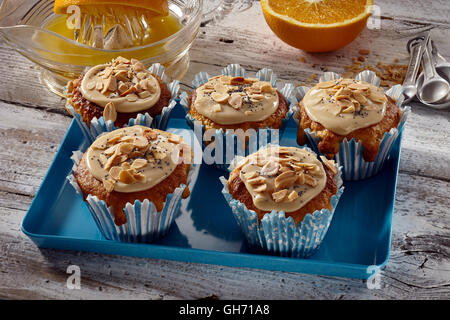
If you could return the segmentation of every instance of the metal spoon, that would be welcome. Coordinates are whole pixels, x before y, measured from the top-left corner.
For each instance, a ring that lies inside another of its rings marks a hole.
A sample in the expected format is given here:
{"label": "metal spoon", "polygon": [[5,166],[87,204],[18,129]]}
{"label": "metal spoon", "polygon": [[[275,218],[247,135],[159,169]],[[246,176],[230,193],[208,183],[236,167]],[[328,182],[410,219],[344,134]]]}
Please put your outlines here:
{"label": "metal spoon", "polygon": [[431,42],[428,41],[425,50],[422,63],[423,68],[424,72],[424,82],[418,93],[420,98],[425,102],[430,104],[437,103],[446,98],[450,91],[450,85],[447,81],[437,74],[433,61],[432,54]]}
{"label": "metal spoon", "polygon": [[423,53],[423,44],[424,40],[423,37],[417,37],[410,40],[407,45],[408,50],[410,54],[410,59],[405,77],[402,85],[404,89],[403,93],[405,97],[404,103],[406,103],[416,96],[417,92],[416,79]]}

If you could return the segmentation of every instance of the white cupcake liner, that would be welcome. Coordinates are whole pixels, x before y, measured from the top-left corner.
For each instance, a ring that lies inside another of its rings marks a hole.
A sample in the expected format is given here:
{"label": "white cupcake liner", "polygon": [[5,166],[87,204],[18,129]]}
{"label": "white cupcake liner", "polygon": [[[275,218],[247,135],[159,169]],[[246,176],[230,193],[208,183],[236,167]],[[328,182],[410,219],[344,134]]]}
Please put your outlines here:
{"label": "white cupcake liner", "polygon": [[[169,105],[163,108],[161,114],[156,116],[154,120],[148,113],[143,114],[139,113],[136,118],[130,118],[127,126],[137,125],[141,125],[158,129],[165,130],[171,113],[176,104],[176,98],[178,98],[180,87],[180,82],[177,80],[168,83],[168,78],[165,72],[165,68],[161,64],[157,63],[149,67],[150,72],[158,76],[167,86],[171,94]],[[105,121],[102,115],[98,120],[95,116],[91,121],[90,126],[84,122],[81,116],[69,102],[66,105],[67,110],[71,113],[81,129],[83,134],[89,143],[92,143],[100,134],[118,129],[111,120]]]}
{"label": "white cupcake liner", "polygon": [[[380,143],[380,147],[378,155],[375,161],[371,162],[365,161],[363,157],[364,148],[361,141],[349,140],[345,139],[340,143],[339,152],[333,157],[338,165],[343,167],[342,172],[343,180],[354,181],[365,179],[376,175],[384,165],[385,161],[389,159],[391,150],[396,140],[401,134],[404,128],[407,118],[411,111],[409,106],[402,106],[404,99],[402,85],[395,85],[384,93],[394,100],[401,111],[401,117],[398,126],[385,133]],[[365,70],[357,75],[356,79],[370,83],[376,86],[380,86],[380,80],[373,71]],[[305,132],[309,145],[313,148],[316,153],[319,153],[318,146],[320,139],[313,131],[308,128]],[[319,81],[327,81],[341,78],[341,75],[331,72],[326,72],[320,77]],[[297,101],[301,101],[310,88],[306,87],[298,87],[295,93]],[[296,103],[295,112],[293,119],[299,124],[299,107]]]}
{"label": "white cupcake liner", "polygon": [[247,209],[243,203],[233,198],[229,192],[227,178],[219,177],[224,187],[222,193],[230,207],[236,220],[242,231],[250,247],[261,249],[275,255],[299,258],[306,258],[316,253],[327,232],[333,217],[336,208],[340,198],[344,190],[340,173],[342,169],[337,166],[339,173],[334,177],[338,187],[338,192],[330,198],[332,209],[322,209],[306,215],[303,220],[296,225],[292,217],[286,218],[285,212],[273,210],[272,212],[265,214],[260,223],[258,221],[258,217],[255,211]]}
{"label": "white cupcake liner", "polygon": [[[162,210],[158,211],[154,203],[146,199],[143,201],[136,200],[133,204],[127,203],[124,210],[128,222],[120,226],[115,225],[114,220],[114,216],[112,207],[108,207],[105,201],[97,199],[97,196],[88,195],[85,202],[98,228],[104,237],[109,240],[134,243],[148,243],[153,242],[163,237],[168,231],[172,225],[175,219],[179,216],[181,203],[186,185],[182,184],[173,191],[173,193],[168,194]],[[83,151],[74,151],[71,158],[74,162],[71,172],[67,178],[69,182],[80,196],[83,197],[83,193],[74,176],[80,161],[83,156]],[[187,183],[190,183],[191,177],[196,165],[192,164],[188,176]]]}
{"label": "white cupcake liner", "polygon": [[[297,102],[294,96],[294,84],[286,83],[283,88],[279,91],[289,103],[289,109],[285,117],[282,121],[282,125],[280,129],[275,129],[267,128],[255,130],[258,134],[250,136],[248,144],[244,146],[239,140],[236,135],[226,130],[221,129],[215,130],[214,137],[219,138],[207,145],[203,140],[206,127],[196,120],[189,114],[189,94],[183,91],[180,96],[180,103],[186,111],[186,120],[189,126],[193,129],[197,126],[202,129],[196,132],[196,137],[203,147],[203,150],[214,149],[213,156],[215,160],[214,165],[221,170],[227,170],[228,167],[233,157],[226,158],[226,155],[240,155],[245,156],[257,151],[262,146],[272,143],[278,143],[285,128],[294,111]],[[271,83],[273,87],[276,87],[278,79],[276,74],[270,69],[265,68],[260,70],[256,74],[256,78],[262,81],[267,81]],[[237,76],[246,76],[246,70],[238,64],[230,64],[221,71],[222,75]],[[206,83],[211,76],[205,72],[201,72],[197,74],[192,82],[194,89]],[[226,144],[227,141],[231,141],[232,143]]]}

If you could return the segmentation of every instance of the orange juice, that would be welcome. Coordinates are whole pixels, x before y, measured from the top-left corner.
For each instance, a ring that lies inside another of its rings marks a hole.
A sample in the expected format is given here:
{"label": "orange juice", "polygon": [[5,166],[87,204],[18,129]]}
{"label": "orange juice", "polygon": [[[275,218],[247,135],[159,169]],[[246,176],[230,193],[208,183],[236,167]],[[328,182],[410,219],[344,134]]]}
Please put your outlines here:
{"label": "orange juice", "polygon": [[[75,32],[67,26],[67,15],[56,15],[53,19],[47,22],[42,28],[53,32],[67,39],[74,40],[74,43],[48,33],[41,33],[36,36],[40,39],[33,39],[45,49],[40,53],[52,60],[75,65],[94,65],[103,63],[110,60],[118,55],[117,53],[99,50],[75,40]],[[157,42],[172,35],[181,29],[181,25],[177,18],[171,14],[167,16],[148,16],[145,18],[147,30],[144,37],[138,40],[137,38],[133,39],[133,46],[143,46]],[[141,60],[164,53],[164,46],[155,46],[150,48],[139,50],[133,50],[132,56],[128,56],[126,51],[119,54],[129,59],[134,58]],[[59,54],[55,55],[51,53],[64,53],[64,58]]]}

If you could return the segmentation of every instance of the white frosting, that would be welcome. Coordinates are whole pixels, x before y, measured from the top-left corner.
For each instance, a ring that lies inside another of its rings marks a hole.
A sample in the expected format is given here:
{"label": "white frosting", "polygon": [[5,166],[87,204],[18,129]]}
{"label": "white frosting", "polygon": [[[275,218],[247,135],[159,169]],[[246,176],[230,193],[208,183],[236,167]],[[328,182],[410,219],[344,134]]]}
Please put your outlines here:
{"label": "white frosting", "polygon": [[275,88],[273,88],[269,82],[265,82],[254,79],[247,79],[241,78],[240,81],[234,80],[241,77],[218,76],[210,79],[207,83],[196,89],[196,97],[194,103],[194,108],[202,115],[218,124],[227,125],[238,124],[246,122],[256,122],[263,121],[275,112],[279,105],[279,97]]}

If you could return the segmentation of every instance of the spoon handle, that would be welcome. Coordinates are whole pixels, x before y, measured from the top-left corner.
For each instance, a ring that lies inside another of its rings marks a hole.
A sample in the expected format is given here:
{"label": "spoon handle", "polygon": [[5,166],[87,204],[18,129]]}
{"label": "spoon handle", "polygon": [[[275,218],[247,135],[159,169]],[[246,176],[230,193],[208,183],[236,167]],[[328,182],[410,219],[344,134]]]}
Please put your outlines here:
{"label": "spoon handle", "polygon": [[435,77],[437,74],[433,64],[433,60],[431,52],[431,44],[432,43],[428,42],[425,47],[425,49],[423,57],[422,64],[424,72],[424,82]]}
{"label": "spoon handle", "polygon": [[420,65],[421,60],[422,58],[420,54],[421,50],[421,45],[417,44],[411,47],[410,58],[407,71],[404,80],[403,85],[407,86],[410,85],[414,85]]}

